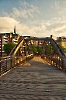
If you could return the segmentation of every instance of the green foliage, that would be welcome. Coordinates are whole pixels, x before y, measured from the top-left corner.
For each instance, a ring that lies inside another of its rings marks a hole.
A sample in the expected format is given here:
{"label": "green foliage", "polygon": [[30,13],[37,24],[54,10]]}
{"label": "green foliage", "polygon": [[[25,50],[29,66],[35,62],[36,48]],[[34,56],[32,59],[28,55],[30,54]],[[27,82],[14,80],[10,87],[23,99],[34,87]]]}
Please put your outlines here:
{"label": "green foliage", "polygon": [[33,53],[36,54],[41,54],[42,50],[42,48],[38,46],[33,45]]}
{"label": "green foliage", "polygon": [[14,47],[16,45],[13,43],[9,42],[6,44],[4,44],[3,49],[5,52],[6,54],[7,52],[7,56],[9,54]]}
{"label": "green foliage", "polygon": [[42,48],[38,46],[37,47],[37,51],[40,55],[42,51]]}
{"label": "green foliage", "polygon": [[45,46],[45,50],[46,54],[53,54],[54,52],[54,47],[50,44],[46,45]]}
{"label": "green foliage", "polygon": [[64,46],[59,45],[63,51],[65,54],[66,52],[66,48],[62,47]]}

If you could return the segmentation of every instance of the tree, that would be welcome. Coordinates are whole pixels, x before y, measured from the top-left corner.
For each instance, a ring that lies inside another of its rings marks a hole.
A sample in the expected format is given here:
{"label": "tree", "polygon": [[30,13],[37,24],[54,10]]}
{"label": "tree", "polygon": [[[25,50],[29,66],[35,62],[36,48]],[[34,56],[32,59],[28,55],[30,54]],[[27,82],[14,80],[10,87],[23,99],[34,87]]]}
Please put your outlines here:
{"label": "tree", "polygon": [[45,46],[45,50],[46,54],[53,54],[54,52],[54,47],[50,44],[46,45]]}
{"label": "tree", "polygon": [[35,45],[32,45],[33,53],[36,54],[37,53],[37,49]]}
{"label": "tree", "polygon": [[34,45],[32,47],[34,55],[35,54],[41,54],[42,52],[42,48],[38,46]]}
{"label": "tree", "polygon": [[38,54],[41,54],[42,52],[42,48],[38,46],[37,45],[37,50]]}
{"label": "tree", "polygon": [[11,42],[6,43],[8,44],[4,44],[3,49],[5,52],[6,54],[7,52],[7,55],[10,53],[13,48],[14,48],[15,44]]}

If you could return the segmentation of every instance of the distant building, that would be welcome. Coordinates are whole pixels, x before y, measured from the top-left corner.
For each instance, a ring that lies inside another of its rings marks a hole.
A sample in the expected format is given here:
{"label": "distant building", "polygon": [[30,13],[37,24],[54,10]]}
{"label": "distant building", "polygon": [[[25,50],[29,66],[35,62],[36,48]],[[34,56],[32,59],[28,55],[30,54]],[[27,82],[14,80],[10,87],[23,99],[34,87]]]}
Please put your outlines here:
{"label": "distant building", "polygon": [[59,44],[65,48],[66,48],[66,37],[62,36],[64,37],[58,37],[57,40],[58,44]]}
{"label": "distant building", "polygon": [[4,44],[7,44],[8,42],[12,42],[16,44],[18,43],[20,36],[17,34],[15,34],[11,32],[7,33],[0,33],[0,55],[1,57],[4,53],[3,48]]}
{"label": "distant building", "polygon": [[52,35],[49,36],[55,40],[57,40],[57,37]]}
{"label": "distant building", "polygon": [[14,26],[14,32],[16,35],[16,26]]}

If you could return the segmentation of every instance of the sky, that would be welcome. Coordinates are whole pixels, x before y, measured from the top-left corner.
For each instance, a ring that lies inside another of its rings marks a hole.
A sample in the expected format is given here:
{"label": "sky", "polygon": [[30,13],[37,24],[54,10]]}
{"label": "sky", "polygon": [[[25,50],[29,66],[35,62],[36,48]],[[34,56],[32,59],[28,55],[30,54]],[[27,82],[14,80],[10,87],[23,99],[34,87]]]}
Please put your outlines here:
{"label": "sky", "polygon": [[31,36],[42,37],[46,37],[51,35],[59,37],[62,36],[66,36],[66,0],[0,0],[0,33],[11,32],[13,32],[14,26],[16,26],[16,30],[19,35],[26,35]]}

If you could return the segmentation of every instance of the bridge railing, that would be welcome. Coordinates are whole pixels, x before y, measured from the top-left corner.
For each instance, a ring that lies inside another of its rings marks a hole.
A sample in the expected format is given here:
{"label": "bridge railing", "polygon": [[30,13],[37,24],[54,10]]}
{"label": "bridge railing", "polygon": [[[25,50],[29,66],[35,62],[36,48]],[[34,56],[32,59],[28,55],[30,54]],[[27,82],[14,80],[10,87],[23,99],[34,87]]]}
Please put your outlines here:
{"label": "bridge railing", "polygon": [[43,55],[42,58],[50,64],[57,67],[61,70],[62,70],[66,71],[66,59],[62,58],[58,56],[48,56],[50,55],[46,56],[48,55]]}
{"label": "bridge railing", "polygon": [[13,68],[18,67],[21,63],[22,65],[24,61],[25,62],[27,60],[32,58],[33,56],[33,54],[29,54],[31,55],[23,56],[18,56],[20,57],[16,56],[9,56],[0,58],[0,76],[4,74],[5,73],[6,73],[12,69]]}

